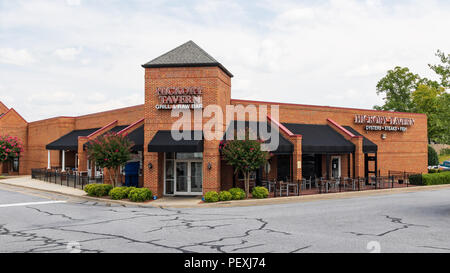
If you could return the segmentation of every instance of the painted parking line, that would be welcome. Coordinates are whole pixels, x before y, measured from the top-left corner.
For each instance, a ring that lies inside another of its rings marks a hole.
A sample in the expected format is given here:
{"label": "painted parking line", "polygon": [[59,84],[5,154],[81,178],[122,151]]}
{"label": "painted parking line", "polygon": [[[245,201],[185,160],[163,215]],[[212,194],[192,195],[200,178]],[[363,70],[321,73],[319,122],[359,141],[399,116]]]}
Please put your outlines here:
{"label": "painted parking line", "polygon": [[66,201],[43,201],[41,202],[34,202],[20,203],[4,204],[0,204],[0,208],[5,207],[25,206],[34,205],[52,204],[62,203],[66,203]]}

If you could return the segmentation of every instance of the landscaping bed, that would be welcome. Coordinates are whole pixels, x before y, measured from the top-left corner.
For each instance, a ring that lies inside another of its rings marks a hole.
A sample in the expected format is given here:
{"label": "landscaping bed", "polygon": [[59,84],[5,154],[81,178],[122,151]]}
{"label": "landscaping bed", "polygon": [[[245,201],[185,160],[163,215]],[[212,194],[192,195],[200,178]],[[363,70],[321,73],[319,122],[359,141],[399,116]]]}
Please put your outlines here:
{"label": "landscaping bed", "polygon": [[[212,203],[216,202],[223,201],[242,200],[246,198],[246,195],[244,191],[240,188],[233,188],[228,191],[222,191],[218,192],[214,191],[210,191],[205,194],[203,198],[203,201],[207,203]],[[266,198],[269,196],[269,192],[267,188],[263,187],[254,187],[251,194],[250,196],[249,194],[249,198],[260,199]]]}
{"label": "landscaping bed", "polygon": [[148,201],[153,200],[153,195],[151,191],[146,188],[124,187],[117,187],[113,188],[112,185],[106,184],[90,184],[85,186],[84,190],[88,196],[96,197],[104,199],[117,200],[123,200],[133,202],[144,202]]}
{"label": "landscaping bed", "polygon": [[413,185],[435,185],[446,184],[450,184],[450,171],[447,171],[443,172],[438,172],[434,173],[422,174],[413,175],[409,177],[410,183]]}

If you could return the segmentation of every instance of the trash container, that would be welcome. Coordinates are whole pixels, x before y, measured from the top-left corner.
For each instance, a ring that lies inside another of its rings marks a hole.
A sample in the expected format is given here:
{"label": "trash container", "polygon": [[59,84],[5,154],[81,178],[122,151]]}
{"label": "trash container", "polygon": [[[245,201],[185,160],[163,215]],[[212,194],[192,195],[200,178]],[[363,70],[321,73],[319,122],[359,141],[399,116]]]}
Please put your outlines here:
{"label": "trash container", "polygon": [[125,165],[125,186],[129,186],[138,187],[139,175],[140,163],[138,162],[130,162]]}

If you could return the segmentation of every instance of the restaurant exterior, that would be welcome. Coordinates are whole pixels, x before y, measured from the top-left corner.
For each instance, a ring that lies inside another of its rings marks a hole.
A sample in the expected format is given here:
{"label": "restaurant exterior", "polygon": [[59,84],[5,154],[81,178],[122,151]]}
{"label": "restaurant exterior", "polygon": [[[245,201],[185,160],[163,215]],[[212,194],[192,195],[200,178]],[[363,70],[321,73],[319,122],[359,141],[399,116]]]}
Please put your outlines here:
{"label": "restaurant exterior", "polygon": [[[30,174],[32,169],[43,168],[84,173],[90,177],[100,177],[104,172],[87,159],[86,142],[108,132],[126,134],[134,144],[132,161],[139,163],[139,185],[151,189],[156,196],[173,195],[201,195],[210,190],[225,190],[242,184],[242,180],[221,157],[219,146],[232,128],[252,128],[261,133],[260,128],[268,129],[278,142],[270,150],[270,158],[267,164],[252,174],[252,179],[256,185],[262,180],[277,180],[298,181],[303,178],[320,177],[330,178],[351,177],[367,177],[385,175],[390,171],[414,172],[419,173],[427,171],[427,117],[423,114],[380,111],[350,108],[231,99],[231,80],[233,76],[226,68],[193,42],[190,41],[143,65],[145,72],[145,104],[75,117],[57,117],[28,123],[15,110],[0,103],[0,135],[17,136],[23,143],[24,151],[13,167],[3,164],[0,169],[4,173]],[[182,130],[182,138],[173,133],[174,124]],[[229,109],[236,111],[230,116]],[[251,115],[255,109],[257,116]]]}

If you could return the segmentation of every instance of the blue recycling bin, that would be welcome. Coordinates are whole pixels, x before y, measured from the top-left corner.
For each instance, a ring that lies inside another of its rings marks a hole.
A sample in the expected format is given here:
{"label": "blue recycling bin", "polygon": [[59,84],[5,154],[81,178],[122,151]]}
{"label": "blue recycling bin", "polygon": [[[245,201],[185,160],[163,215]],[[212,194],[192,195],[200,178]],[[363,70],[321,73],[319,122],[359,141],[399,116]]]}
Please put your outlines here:
{"label": "blue recycling bin", "polygon": [[130,162],[125,165],[125,186],[129,186],[138,187],[139,177],[140,162]]}

